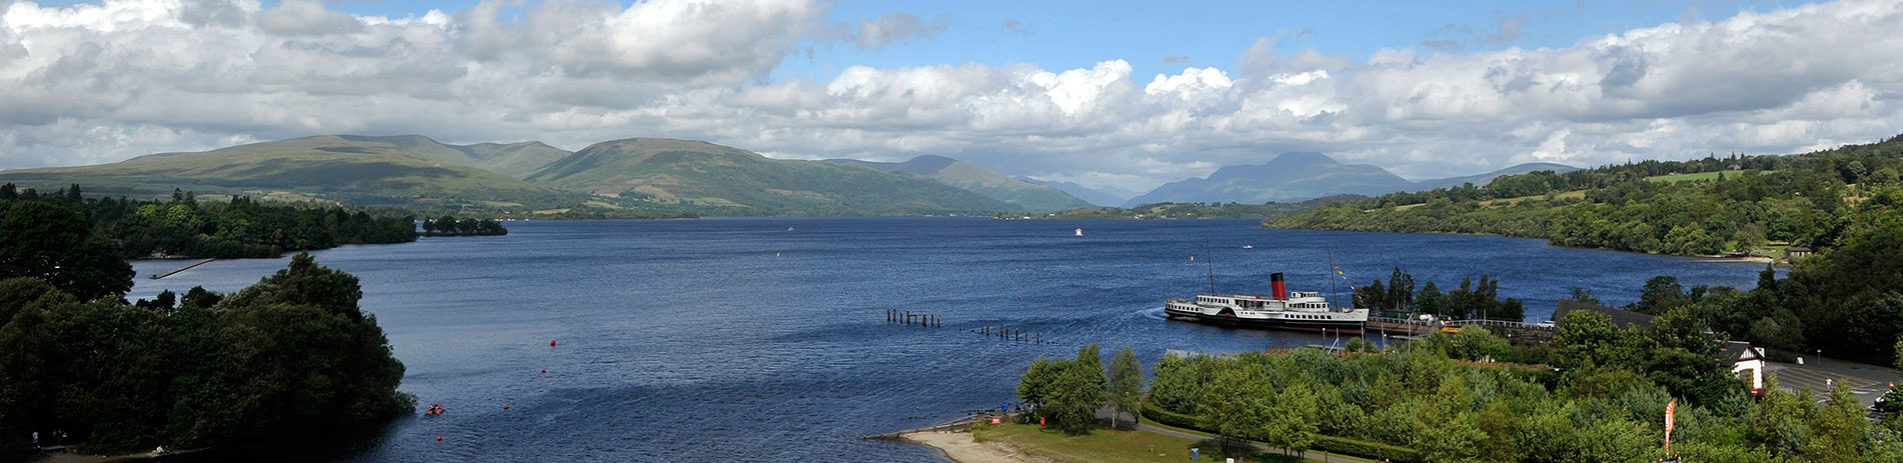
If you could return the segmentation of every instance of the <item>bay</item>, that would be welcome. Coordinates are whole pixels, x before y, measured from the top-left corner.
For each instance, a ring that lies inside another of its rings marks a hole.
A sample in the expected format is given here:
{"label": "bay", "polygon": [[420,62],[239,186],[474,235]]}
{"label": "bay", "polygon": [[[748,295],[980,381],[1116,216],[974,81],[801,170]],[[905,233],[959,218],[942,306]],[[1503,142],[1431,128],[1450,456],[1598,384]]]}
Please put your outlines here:
{"label": "bay", "polygon": [[[362,278],[364,310],[374,314],[407,372],[401,389],[419,396],[418,414],[365,430],[224,449],[220,454],[233,460],[299,457],[306,461],[946,461],[936,450],[901,443],[863,440],[861,436],[933,424],[1011,401],[1017,375],[1037,356],[1072,356],[1083,344],[1100,343],[1106,354],[1130,345],[1147,366],[1169,349],[1226,352],[1337,342],[1317,334],[1223,328],[1163,319],[1161,301],[1215,287],[1225,291],[1267,293],[1270,272],[1286,272],[1291,289],[1349,293],[1348,285],[1386,279],[1395,266],[1447,289],[1486,273],[1500,279],[1501,295],[1526,300],[1529,320],[1545,320],[1570,287],[1589,288],[1609,304],[1632,303],[1646,278],[1674,274],[1686,285],[1752,286],[1764,264],[1552,247],[1539,240],[1481,236],[1362,233],[1262,229],[1253,220],[1061,221],[909,217],[905,218],[753,218],[688,220],[511,222],[508,236],[433,238],[402,245],[349,246],[315,253],[319,262]],[[143,279],[184,262],[139,260],[133,299],[200,286],[219,292],[236,291],[285,266],[288,258],[216,261],[161,280]],[[887,308],[941,316],[942,329],[886,323]],[[1046,344],[1007,342],[977,334],[980,327],[1001,325],[1037,334]],[[420,414],[432,402],[449,407],[442,417]],[[1345,279],[1329,279],[1329,262],[1343,269]]]}

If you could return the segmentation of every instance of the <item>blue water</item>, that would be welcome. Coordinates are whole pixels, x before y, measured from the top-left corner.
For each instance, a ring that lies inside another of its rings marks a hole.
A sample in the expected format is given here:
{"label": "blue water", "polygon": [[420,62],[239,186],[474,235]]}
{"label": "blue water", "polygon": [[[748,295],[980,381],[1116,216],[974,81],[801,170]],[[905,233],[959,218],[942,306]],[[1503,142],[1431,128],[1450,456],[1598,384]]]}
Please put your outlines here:
{"label": "blue water", "polygon": [[[506,237],[425,238],[412,244],[343,247],[316,253],[319,262],[362,278],[365,310],[374,313],[408,372],[400,389],[449,408],[444,416],[416,416],[326,442],[310,459],[353,461],[947,461],[934,449],[859,437],[940,422],[1010,401],[1016,377],[1037,356],[1071,356],[1083,343],[1100,342],[1106,353],[1131,345],[1147,366],[1168,349],[1236,351],[1327,342],[1318,334],[1230,329],[1163,319],[1162,299],[1190,294],[1210,285],[1201,241],[1208,239],[1218,289],[1267,293],[1267,273],[1287,272],[1291,289],[1329,291],[1329,258],[1357,284],[1387,278],[1395,265],[1450,290],[1465,276],[1495,275],[1503,295],[1527,300],[1529,319],[1544,320],[1570,287],[1592,288],[1608,304],[1631,303],[1645,278],[1675,274],[1686,284],[1751,286],[1762,264],[1550,247],[1539,240],[1490,237],[1267,230],[1248,220],[1148,221],[1006,221],[972,218],[750,218],[685,220],[513,222]],[[159,281],[143,279],[181,261],[139,261],[133,299],[197,286],[230,293],[284,267],[287,259],[217,261]],[[967,331],[1001,324],[1040,335],[1048,344],[1005,343]],[[944,329],[885,323],[887,307],[942,316]],[[283,457],[283,449],[262,446],[235,450]]]}

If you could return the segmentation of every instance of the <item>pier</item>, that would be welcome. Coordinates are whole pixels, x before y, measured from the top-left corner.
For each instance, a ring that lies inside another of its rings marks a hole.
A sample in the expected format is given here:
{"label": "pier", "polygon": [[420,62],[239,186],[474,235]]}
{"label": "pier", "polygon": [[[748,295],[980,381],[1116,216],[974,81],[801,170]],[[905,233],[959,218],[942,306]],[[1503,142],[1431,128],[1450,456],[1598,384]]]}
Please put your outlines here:
{"label": "pier", "polygon": [[149,278],[155,280],[165,278],[190,269],[200,265],[214,261],[216,259],[210,258],[205,258],[207,259],[198,260],[183,266],[161,273],[151,275]]}
{"label": "pier", "polygon": [[1006,421],[1011,421],[1012,414],[1003,412],[997,409],[978,411],[968,411],[968,416],[954,421],[925,427],[874,435],[863,436],[862,439],[885,439],[889,440],[902,439],[904,435],[919,432],[967,432],[979,423],[986,422],[994,418]]}
{"label": "pier", "polygon": [[1549,341],[1557,334],[1554,326],[1499,320],[1438,320],[1432,321],[1400,318],[1378,317],[1369,317],[1363,328],[1368,331],[1376,331],[1405,338],[1422,337],[1437,331],[1457,332],[1462,328],[1468,326],[1482,326],[1515,344],[1537,344]]}

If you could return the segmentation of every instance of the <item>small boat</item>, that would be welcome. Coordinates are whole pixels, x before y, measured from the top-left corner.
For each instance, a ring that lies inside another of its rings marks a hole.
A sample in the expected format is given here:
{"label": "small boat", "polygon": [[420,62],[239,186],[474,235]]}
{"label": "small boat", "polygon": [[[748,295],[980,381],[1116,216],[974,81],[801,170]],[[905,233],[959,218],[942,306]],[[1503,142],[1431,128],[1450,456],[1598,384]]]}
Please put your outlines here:
{"label": "small boat", "polygon": [[1081,228],[1077,228],[1074,232],[1074,236],[1083,236],[1083,232]]}
{"label": "small boat", "polygon": [[790,226],[788,228],[787,226],[787,231],[794,231],[795,229],[794,227]]}
{"label": "small boat", "polygon": [[1241,247],[1244,249],[1253,249],[1253,246],[1251,245],[1245,245]]}

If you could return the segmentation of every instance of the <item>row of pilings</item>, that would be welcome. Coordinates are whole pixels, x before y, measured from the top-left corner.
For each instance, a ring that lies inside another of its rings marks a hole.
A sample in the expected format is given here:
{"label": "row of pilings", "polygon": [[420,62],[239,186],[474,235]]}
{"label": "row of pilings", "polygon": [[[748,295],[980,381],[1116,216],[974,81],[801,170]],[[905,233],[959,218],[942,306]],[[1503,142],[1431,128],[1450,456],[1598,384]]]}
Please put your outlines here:
{"label": "row of pilings", "polygon": [[[973,329],[965,330],[990,338],[994,337],[1001,340],[1015,342],[1026,342],[1034,344],[1047,344],[1040,332],[1026,332],[1022,329],[1000,324],[996,326],[986,325]],[[943,319],[939,316],[933,314],[897,309],[885,309],[886,323],[929,328],[938,328],[943,327]]]}
{"label": "row of pilings", "polygon": [[907,325],[916,325],[922,327],[942,327],[942,319],[936,315],[921,313],[914,313],[910,311],[902,311],[898,309],[886,309],[886,321],[889,323],[899,323]]}
{"label": "row of pilings", "polygon": [[1030,342],[1034,344],[1044,344],[1040,333],[1035,332],[1026,334],[1021,328],[1013,328],[1001,324],[995,327],[987,325],[975,331],[984,336],[989,337],[995,336],[1003,340],[1019,342]]}

